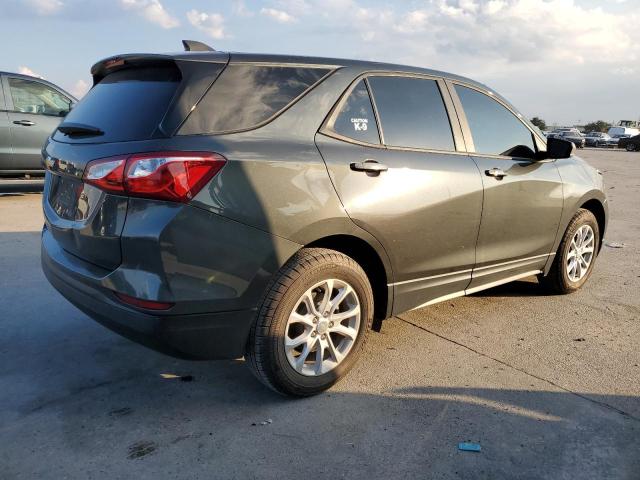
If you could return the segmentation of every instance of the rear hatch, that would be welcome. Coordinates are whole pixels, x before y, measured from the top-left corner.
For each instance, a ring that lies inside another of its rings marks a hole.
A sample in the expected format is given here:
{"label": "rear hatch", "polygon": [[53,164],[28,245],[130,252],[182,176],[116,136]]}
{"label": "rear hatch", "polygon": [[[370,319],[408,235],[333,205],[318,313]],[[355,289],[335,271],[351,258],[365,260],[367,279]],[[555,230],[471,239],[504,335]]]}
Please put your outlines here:
{"label": "rear hatch", "polygon": [[216,53],[204,56],[196,54],[182,54],[174,57],[161,55],[128,55],[104,60],[93,67],[94,86],[65,119],[46,145],[43,152],[47,176],[43,203],[47,227],[64,250],[84,260],[109,270],[115,269],[121,263],[121,249],[120,240],[127,212],[128,200],[126,196],[106,192],[82,181],[87,163],[93,160],[127,154],[167,149],[167,143],[228,62],[228,54]]}

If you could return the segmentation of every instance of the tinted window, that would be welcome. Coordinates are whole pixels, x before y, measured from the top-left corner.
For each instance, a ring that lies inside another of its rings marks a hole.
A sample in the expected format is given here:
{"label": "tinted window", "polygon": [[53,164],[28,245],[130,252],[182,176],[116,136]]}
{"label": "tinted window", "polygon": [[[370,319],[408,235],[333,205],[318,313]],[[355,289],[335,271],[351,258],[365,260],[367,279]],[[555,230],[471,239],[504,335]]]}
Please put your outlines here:
{"label": "tinted window", "polygon": [[370,98],[365,82],[362,79],[351,92],[342,106],[335,119],[332,128],[337,134],[363,142],[375,144],[380,143],[375,117]]}
{"label": "tinted window", "polygon": [[464,109],[470,128],[476,152],[481,153],[508,156],[512,153],[517,154],[516,146],[527,146],[531,151],[535,151],[532,135],[530,131],[518,118],[502,105],[492,98],[473,89],[456,85],[455,88]]}
{"label": "tinted window", "polygon": [[229,65],[211,87],[196,109],[188,118],[180,132],[182,134],[211,133],[246,129],[254,127],[282,110],[321,78],[328,73],[328,69],[300,67],[242,65]]}
{"label": "tinted window", "polygon": [[[171,68],[145,68],[143,69],[126,69],[109,74],[90,90],[66,118],[65,122],[86,124],[98,128],[105,133],[99,137],[91,137],[84,141],[103,142],[141,140],[150,138],[162,119],[176,90],[179,80],[179,72]],[[55,140],[81,142],[81,138],[67,137],[56,131]]]}
{"label": "tinted window", "polygon": [[369,83],[378,112],[385,143],[394,146],[443,150],[455,150],[452,132],[441,94],[436,81],[426,79],[389,76],[369,77]]}
{"label": "tinted window", "polygon": [[39,82],[16,78],[8,78],[11,95],[15,111],[26,113],[40,114],[58,116],[66,114],[69,110],[70,99],[60,93],[56,90]]}

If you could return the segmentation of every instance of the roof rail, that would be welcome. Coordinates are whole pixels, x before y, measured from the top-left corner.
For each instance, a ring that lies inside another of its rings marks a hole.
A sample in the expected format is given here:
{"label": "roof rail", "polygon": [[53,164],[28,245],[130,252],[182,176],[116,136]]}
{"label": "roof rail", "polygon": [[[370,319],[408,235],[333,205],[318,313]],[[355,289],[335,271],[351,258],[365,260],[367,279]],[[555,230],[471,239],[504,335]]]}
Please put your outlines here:
{"label": "roof rail", "polygon": [[201,42],[192,40],[181,40],[184,47],[185,51],[215,51],[213,48]]}

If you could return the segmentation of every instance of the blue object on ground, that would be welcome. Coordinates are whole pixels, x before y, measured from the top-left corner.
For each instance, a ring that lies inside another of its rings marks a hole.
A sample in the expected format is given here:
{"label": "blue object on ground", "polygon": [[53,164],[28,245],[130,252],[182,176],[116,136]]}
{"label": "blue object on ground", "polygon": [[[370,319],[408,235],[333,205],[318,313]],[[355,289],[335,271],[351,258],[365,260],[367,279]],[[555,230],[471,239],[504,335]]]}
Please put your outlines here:
{"label": "blue object on ground", "polygon": [[480,444],[472,443],[462,442],[458,444],[458,449],[462,451],[480,452],[481,450],[481,446]]}

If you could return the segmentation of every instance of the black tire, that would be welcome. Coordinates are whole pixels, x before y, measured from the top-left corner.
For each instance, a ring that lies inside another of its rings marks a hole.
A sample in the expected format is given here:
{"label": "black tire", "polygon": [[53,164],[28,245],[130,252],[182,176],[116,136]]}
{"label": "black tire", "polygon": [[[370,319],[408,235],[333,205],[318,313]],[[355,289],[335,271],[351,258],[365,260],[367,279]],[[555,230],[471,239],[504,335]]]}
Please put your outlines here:
{"label": "black tire", "polygon": [[629,141],[626,145],[626,150],[630,152],[632,152],[636,150],[636,145],[630,142]]}
{"label": "black tire", "polygon": [[[246,350],[246,360],[255,376],[264,384],[278,393],[302,397],[317,394],[329,388],[346,375],[355,363],[361,351],[372,324],[374,307],[372,290],[368,279],[362,268],[351,258],[337,251],[320,248],[303,248],[292,257],[273,278],[269,286],[250,332]],[[357,295],[361,310],[360,325],[356,340],[347,355],[336,367],[324,374],[315,376],[306,376],[299,373],[290,365],[286,356],[283,339],[289,316],[304,293],[317,283],[329,278],[336,278],[344,281],[351,285]]]}
{"label": "black tire", "polygon": [[[560,243],[550,270],[547,276],[538,278],[542,286],[552,293],[561,294],[568,294],[577,291],[589,278],[593,270],[598,250],[599,252],[600,242],[599,226],[596,219],[591,211],[584,209],[579,209],[570,222]],[[569,251],[569,247],[574,236],[578,229],[584,225],[589,225],[592,229],[594,233],[594,254],[588,267],[586,274],[579,280],[574,282],[569,277],[566,270],[567,258]]]}

